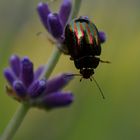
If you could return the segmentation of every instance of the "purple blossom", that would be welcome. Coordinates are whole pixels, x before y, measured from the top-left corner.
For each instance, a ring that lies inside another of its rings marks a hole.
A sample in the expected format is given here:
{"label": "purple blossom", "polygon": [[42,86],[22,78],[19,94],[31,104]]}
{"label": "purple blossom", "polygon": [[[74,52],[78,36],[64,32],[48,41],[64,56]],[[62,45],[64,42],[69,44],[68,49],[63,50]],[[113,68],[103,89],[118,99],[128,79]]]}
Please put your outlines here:
{"label": "purple blossom", "polygon": [[59,42],[62,42],[63,40],[63,35],[64,29],[70,17],[71,12],[72,8],[72,1],[70,0],[63,0],[63,2],[62,2],[59,10],[58,13],[52,13],[47,3],[44,3],[40,2],[37,7],[37,10],[40,18],[44,26],[47,30],[52,36],[53,38]]}
{"label": "purple blossom", "polygon": [[106,41],[106,36],[105,32],[101,31],[99,31],[99,34],[100,42],[103,43]]}
{"label": "purple blossom", "polygon": [[24,101],[28,103],[33,106],[49,109],[57,107],[61,107],[69,105],[72,103],[74,97],[73,96],[71,92],[61,91],[62,88],[69,83],[69,81],[74,77],[70,74],[62,74],[52,79],[47,80],[45,79],[39,79],[40,76],[43,71],[43,67],[39,67],[34,73],[33,64],[28,57],[25,57],[22,59],[15,55],[12,55],[10,59],[10,67],[5,69],[4,71],[4,75],[7,80],[9,84],[9,86],[7,86],[7,91],[10,96],[16,99],[21,102]]}

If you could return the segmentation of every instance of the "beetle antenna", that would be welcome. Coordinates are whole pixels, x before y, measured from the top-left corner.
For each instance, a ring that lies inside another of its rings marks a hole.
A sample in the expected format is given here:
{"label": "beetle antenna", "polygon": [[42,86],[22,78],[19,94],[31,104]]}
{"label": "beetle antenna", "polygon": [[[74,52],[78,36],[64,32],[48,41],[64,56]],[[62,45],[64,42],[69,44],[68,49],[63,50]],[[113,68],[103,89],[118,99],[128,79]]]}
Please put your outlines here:
{"label": "beetle antenna", "polygon": [[105,98],[104,93],[103,92],[97,81],[96,81],[94,77],[91,78],[94,80],[94,81],[100,92],[103,98],[104,100]]}

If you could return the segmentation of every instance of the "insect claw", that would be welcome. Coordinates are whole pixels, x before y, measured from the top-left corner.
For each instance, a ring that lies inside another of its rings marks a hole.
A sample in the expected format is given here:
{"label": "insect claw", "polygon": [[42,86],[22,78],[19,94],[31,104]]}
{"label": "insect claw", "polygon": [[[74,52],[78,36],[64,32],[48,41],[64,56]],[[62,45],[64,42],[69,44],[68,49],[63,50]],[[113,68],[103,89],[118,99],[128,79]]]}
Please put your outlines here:
{"label": "insect claw", "polygon": [[57,43],[52,39],[48,37],[48,41],[53,45]]}
{"label": "insect claw", "polygon": [[80,79],[80,83],[82,81],[83,77],[81,77]]}
{"label": "insect claw", "polygon": [[74,60],[71,56],[70,59],[70,60]]}
{"label": "insect claw", "polygon": [[89,78],[91,82],[92,80],[93,82],[93,78],[92,77]]}

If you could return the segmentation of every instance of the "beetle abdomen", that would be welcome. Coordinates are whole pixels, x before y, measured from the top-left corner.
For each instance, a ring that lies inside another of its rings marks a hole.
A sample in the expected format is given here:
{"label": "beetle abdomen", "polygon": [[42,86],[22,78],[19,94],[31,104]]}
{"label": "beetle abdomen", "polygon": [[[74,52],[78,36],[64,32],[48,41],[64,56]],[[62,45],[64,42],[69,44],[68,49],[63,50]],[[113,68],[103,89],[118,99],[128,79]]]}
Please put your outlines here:
{"label": "beetle abdomen", "polygon": [[68,50],[72,58],[75,59],[85,56],[91,55],[95,56],[96,55],[100,55],[101,51],[100,43],[99,38],[99,34],[97,29],[95,25],[91,22],[85,19],[79,18],[80,19],[75,19],[71,21],[69,25],[66,26],[65,32],[65,36],[66,40],[65,39],[68,49]]}

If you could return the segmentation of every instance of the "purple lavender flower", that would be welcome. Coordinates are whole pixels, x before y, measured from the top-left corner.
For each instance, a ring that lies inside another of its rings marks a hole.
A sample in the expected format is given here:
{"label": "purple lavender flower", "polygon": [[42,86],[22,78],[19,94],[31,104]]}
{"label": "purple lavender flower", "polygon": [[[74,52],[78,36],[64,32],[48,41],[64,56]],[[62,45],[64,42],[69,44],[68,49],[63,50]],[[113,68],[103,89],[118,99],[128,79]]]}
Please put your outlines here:
{"label": "purple lavender flower", "polygon": [[53,38],[59,42],[63,42],[63,37],[64,39],[63,35],[64,29],[70,17],[71,12],[72,8],[72,4],[71,0],[63,0],[62,4],[61,5],[58,13],[52,13],[47,3],[43,3],[41,2],[39,3],[37,8],[38,12],[38,13],[43,24],[48,31],[52,36]]}
{"label": "purple lavender flower", "polygon": [[57,107],[66,106],[71,104],[73,100],[73,96],[71,92],[65,92],[61,91],[62,88],[69,83],[69,82],[73,77],[72,75],[68,74],[62,74],[54,78],[49,80],[43,79],[39,79],[40,76],[43,71],[43,67],[39,67],[34,73],[33,66],[33,64],[29,59],[28,57],[25,57],[22,59],[15,55],[13,55],[10,59],[10,67],[5,69],[4,71],[4,75],[7,80],[9,84],[9,86],[7,86],[7,91],[10,96],[21,102],[26,102],[28,103],[32,106],[40,107],[42,108],[49,109]]}
{"label": "purple lavender flower", "polygon": [[99,31],[99,34],[100,42],[103,43],[106,41],[106,35],[103,31]]}

